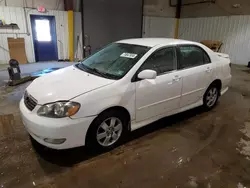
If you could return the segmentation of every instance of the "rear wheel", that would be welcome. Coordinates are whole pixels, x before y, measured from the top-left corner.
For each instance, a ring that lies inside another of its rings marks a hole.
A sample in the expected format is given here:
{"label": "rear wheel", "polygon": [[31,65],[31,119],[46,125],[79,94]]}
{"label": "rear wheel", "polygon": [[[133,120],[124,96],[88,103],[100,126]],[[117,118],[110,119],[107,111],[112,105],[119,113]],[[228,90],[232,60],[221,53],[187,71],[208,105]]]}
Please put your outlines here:
{"label": "rear wheel", "polygon": [[203,106],[208,110],[212,109],[217,103],[219,96],[219,88],[215,85],[211,85],[207,90],[203,98]]}
{"label": "rear wheel", "polygon": [[99,115],[93,122],[91,125],[89,130],[87,134],[86,146],[91,150],[110,150],[116,147],[121,144],[124,139],[128,129],[128,121],[124,115],[118,111],[110,110],[108,110]]}

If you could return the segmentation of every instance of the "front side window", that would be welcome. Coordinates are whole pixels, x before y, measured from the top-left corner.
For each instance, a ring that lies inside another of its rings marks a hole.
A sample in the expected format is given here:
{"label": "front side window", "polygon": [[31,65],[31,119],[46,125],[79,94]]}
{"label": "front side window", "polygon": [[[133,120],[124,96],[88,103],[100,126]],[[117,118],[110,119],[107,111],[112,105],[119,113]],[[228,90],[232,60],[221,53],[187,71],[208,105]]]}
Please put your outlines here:
{"label": "front side window", "polygon": [[76,65],[78,68],[87,72],[92,73],[99,76],[111,79],[119,79],[123,77],[138,61],[150,48],[148,47],[136,45],[120,43],[112,43],[98,52],[88,58],[82,62]]}
{"label": "front side window", "polygon": [[201,47],[193,46],[180,46],[178,52],[178,69],[183,69],[198,66],[205,64],[210,63],[210,59],[205,51],[200,48]]}
{"label": "front side window", "polygon": [[167,72],[172,71],[175,69],[175,52],[174,47],[169,47],[167,48],[161,49],[155,52],[146,60],[142,66],[141,65],[140,71],[148,69],[157,71],[157,75],[163,74]]}

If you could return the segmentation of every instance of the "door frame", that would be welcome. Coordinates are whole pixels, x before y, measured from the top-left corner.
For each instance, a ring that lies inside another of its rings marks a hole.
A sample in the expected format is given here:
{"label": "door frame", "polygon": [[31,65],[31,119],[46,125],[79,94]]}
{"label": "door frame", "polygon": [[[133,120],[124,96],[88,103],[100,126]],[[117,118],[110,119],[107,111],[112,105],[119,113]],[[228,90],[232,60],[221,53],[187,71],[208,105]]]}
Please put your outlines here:
{"label": "door frame", "polygon": [[55,16],[51,15],[43,15],[35,14],[31,14],[30,17],[31,31],[33,43],[33,49],[35,60],[37,63],[39,59],[38,60],[36,45],[36,41],[35,43],[36,37],[35,22],[35,18],[51,18],[48,20],[52,21],[51,26],[52,24],[51,31],[51,39],[53,44],[55,48],[55,55],[57,60],[58,58],[58,52],[57,39],[56,24],[56,20]]}

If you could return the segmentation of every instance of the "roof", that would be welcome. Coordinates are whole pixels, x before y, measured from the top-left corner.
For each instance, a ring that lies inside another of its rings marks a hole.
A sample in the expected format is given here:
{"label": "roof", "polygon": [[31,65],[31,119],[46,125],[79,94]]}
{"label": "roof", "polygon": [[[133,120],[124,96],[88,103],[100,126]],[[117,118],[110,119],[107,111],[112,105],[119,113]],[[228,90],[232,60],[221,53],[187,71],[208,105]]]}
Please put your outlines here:
{"label": "roof", "polygon": [[150,47],[155,47],[153,46],[164,44],[168,45],[183,44],[195,44],[195,42],[188,41],[184,40],[177,39],[165,38],[139,38],[135,39],[128,39],[119,41],[116,43],[122,43],[138,45]]}

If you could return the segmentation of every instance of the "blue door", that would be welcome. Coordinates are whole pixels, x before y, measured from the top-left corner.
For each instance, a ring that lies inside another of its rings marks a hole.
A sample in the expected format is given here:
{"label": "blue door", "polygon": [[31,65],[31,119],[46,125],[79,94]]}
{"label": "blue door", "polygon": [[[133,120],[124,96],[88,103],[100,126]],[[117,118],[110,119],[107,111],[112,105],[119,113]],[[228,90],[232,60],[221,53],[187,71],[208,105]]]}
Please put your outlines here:
{"label": "blue door", "polygon": [[35,56],[36,62],[43,61],[57,61],[58,59],[57,41],[56,34],[56,29],[55,18],[56,17],[52,16],[31,15],[31,22],[33,38]]}

